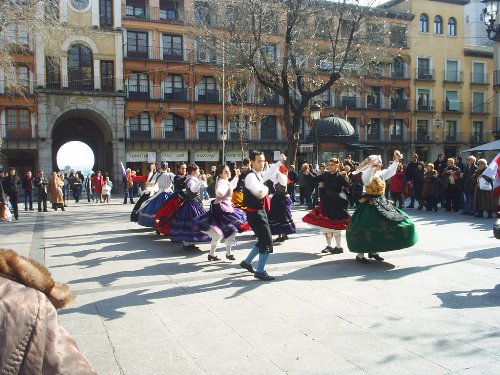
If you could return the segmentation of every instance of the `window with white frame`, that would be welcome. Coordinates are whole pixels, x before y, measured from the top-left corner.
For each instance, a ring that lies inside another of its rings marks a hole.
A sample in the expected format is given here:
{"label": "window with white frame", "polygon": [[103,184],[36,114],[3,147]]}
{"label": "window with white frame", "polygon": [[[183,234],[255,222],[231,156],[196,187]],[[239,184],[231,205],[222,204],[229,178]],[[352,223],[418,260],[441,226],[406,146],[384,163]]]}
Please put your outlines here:
{"label": "window with white frame", "polygon": [[444,130],[445,138],[446,141],[456,141],[457,139],[457,121],[455,120],[446,120],[445,122],[445,126]]}
{"label": "window with white frame", "polygon": [[217,120],[216,116],[212,115],[203,115],[198,117],[197,124],[198,135],[199,139],[217,139]]}
{"label": "window with white frame", "polygon": [[429,18],[427,14],[423,13],[420,16],[419,31],[422,32],[426,33],[429,32]]}
{"label": "window with white frame", "polygon": [[459,69],[459,64],[458,60],[448,59],[447,58],[446,63],[445,80],[449,82],[460,82],[461,80],[461,75]]}
{"label": "window with white frame", "polygon": [[472,126],[471,132],[472,138],[471,137],[472,142],[482,142],[483,140],[483,136],[484,122],[482,121],[473,121]]}
{"label": "window with white frame", "polygon": [[455,18],[454,17],[450,17],[448,21],[448,35],[451,36],[457,36],[457,22]]}
{"label": "window with white frame", "polygon": [[174,100],[183,101],[187,100],[187,91],[184,85],[184,81],[182,76],[174,74],[169,74],[166,78],[164,82],[164,100]]}
{"label": "window with white frame", "polygon": [[418,90],[417,88],[417,101],[416,106],[417,104],[417,110],[420,110],[427,111],[431,110],[431,93],[430,89],[419,88]]}
{"label": "window with white frame", "polygon": [[23,109],[6,109],[7,131],[24,130],[30,129],[30,114],[29,110]]}
{"label": "window with white frame", "polygon": [[402,140],[403,129],[403,125],[404,121],[401,119],[393,119],[393,120],[389,127],[389,133],[392,141],[393,140]]}
{"label": "window with white frame", "polygon": [[184,118],[170,112],[164,120],[164,125],[165,137],[166,139],[173,138],[184,139],[185,135],[185,122]]}
{"label": "window with white frame", "polygon": [[461,110],[461,107],[459,99],[459,92],[456,90],[446,90],[445,97],[445,110],[448,111],[457,112]]}
{"label": "window with white frame", "polygon": [[164,60],[177,61],[183,61],[183,40],[182,36],[178,35],[162,34],[162,40],[163,48],[162,55]]}
{"label": "window with white frame", "polygon": [[473,92],[472,95],[472,108],[471,108],[473,113],[486,113],[486,107],[485,98],[486,96],[484,92]]}
{"label": "window with white frame", "polygon": [[443,20],[441,16],[440,15],[436,15],[434,18],[434,33],[437,34],[443,34]]}
{"label": "window with white frame", "polygon": [[17,76],[19,85],[24,89],[27,89],[29,86],[29,72],[28,67],[24,66],[17,66]]}
{"label": "window with white frame", "polygon": [[486,68],[486,64],[483,62],[473,62],[472,65],[472,82],[475,83],[483,84],[487,83]]}
{"label": "window with white frame", "polygon": [[429,122],[429,120],[425,119],[417,119],[417,141],[421,142],[425,142],[430,141]]}
{"label": "window with white frame", "polygon": [[203,77],[197,87],[198,101],[203,102],[219,102],[219,91],[216,87],[216,82],[214,77]]}
{"label": "window with white frame", "polygon": [[129,128],[131,133],[135,132],[139,132],[146,133],[150,134],[150,118],[149,113],[145,112],[144,112],[136,116],[130,117],[129,120]]}
{"label": "window with white frame", "polygon": [[149,98],[149,76],[145,73],[134,73],[129,76],[128,81],[128,93],[130,98]]}

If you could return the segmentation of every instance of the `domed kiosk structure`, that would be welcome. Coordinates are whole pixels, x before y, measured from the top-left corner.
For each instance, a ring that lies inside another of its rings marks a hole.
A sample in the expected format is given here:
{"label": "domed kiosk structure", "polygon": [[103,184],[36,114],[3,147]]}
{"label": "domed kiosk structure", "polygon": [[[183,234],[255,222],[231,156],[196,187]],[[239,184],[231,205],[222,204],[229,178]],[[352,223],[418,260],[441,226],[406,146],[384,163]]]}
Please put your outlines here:
{"label": "domed kiosk structure", "polygon": [[317,121],[312,127],[308,137],[307,141],[314,144],[315,154],[313,158],[317,163],[326,162],[329,158],[334,156],[343,158],[346,154],[353,154],[357,155],[358,151],[366,149],[372,149],[373,147],[359,143],[359,137],[354,128],[349,122],[342,118],[333,116],[330,116]]}

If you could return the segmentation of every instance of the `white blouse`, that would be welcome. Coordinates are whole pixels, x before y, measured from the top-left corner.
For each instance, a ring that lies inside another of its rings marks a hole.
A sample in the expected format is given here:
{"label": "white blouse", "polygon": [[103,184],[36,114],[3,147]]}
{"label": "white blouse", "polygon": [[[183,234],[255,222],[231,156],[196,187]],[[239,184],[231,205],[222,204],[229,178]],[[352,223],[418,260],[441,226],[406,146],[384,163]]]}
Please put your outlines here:
{"label": "white blouse", "polygon": [[373,168],[368,169],[368,170],[362,172],[362,176],[363,184],[366,186],[371,184],[375,176],[379,177],[384,180],[386,180],[390,178],[395,175],[399,162],[394,161],[389,167],[383,170],[377,171]]}
{"label": "white blouse", "polygon": [[269,191],[268,187],[264,185],[264,182],[268,180],[275,175],[279,171],[279,167],[282,165],[281,161],[272,165],[271,167],[264,171],[259,173],[252,169],[254,173],[250,173],[246,176],[245,181],[245,186],[255,197],[259,199],[263,199],[267,195]]}

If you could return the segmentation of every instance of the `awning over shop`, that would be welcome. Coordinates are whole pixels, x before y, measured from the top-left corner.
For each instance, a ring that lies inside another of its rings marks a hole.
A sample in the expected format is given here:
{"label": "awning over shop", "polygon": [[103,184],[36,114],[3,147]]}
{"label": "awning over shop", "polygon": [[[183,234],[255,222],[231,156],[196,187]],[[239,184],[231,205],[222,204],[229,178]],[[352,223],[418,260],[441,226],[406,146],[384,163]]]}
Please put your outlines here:
{"label": "awning over shop", "polygon": [[500,151],[500,140],[495,140],[497,141],[490,142],[473,148],[466,150],[460,152],[462,153],[466,152],[481,151]]}

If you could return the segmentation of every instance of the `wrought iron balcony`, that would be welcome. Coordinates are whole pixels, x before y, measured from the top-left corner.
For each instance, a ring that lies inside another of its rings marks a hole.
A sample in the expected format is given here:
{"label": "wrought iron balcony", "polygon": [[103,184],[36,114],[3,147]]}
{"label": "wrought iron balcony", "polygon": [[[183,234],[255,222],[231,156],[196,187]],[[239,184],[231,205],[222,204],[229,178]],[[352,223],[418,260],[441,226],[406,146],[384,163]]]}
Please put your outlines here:
{"label": "wrought iron balcony", "polygon": [[181,24],[185,22],[185,13],[183,9],[178,9],[174,7],[170,8],[163,8],[153,7],[138,5],[132,5],[122,4],[122,14],[124,19],[137,20],[141,20],[156,21],[160,22]]}
{"label": "wrought iron balcony", "polygon": [[422,69],[416,68],[416,72],[415,79],[418,80],[429,81],[433,81],[435,80],[434,75],[434,69]]}

